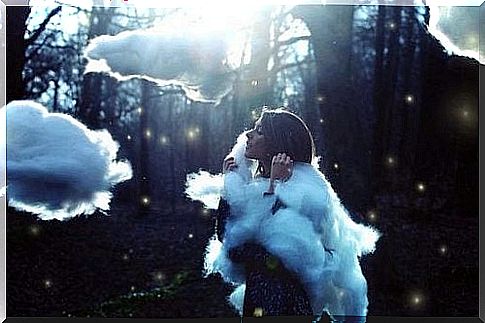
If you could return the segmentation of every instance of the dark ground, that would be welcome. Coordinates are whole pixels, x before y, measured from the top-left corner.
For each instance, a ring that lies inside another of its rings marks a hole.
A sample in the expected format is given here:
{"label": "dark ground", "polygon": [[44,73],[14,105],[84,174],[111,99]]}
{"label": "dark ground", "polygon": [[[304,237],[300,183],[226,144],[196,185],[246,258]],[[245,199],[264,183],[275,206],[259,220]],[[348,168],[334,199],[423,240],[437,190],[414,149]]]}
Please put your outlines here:
{"label": "dark ground", "polygon": [[[155,205],[145,216],[138,216],[136,210],[117,205],[110,210],[111,217],[98,214],[79,217],[66,221],[42,221],[29,214],[21,213],[9,208],[7,212],[7,316],[144,317],[148,318],[217,317],[232,317],[236,315],[224,299],[232,289],[218,277],[202,278],[202,262],[205,243],[213,233],[213,223],[209,214],[204,214],[198,204],[180,201],[174,213]],[[395,196],[378,197],[377,217],[373,225],[383,233],[375,253],[362,259],[363,271],[369,286],[369,316],[478,316],[478,216],[448,211],[442,206],[433,206],[429,201]],[[412,297],[415,293],[421,298],[417,304]],[[446,245],[446,252],[440,252],[441,245]]]}

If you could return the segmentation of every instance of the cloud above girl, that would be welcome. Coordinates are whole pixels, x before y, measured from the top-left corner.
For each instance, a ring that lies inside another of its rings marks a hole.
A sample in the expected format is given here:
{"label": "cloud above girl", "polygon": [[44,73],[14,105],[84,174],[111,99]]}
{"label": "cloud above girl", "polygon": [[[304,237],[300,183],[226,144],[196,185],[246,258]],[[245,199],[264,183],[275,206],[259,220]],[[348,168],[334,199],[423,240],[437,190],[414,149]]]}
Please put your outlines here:
{"label": "cloud above girl", "polygon": [[191,23],[184,26],[170,26],[139,30],[125,31],[113,36],[109,35],[102,35],[91,40],[85,51],[88,62],[85,73],[94,72],[104,72],[120,81],[136,78],[142,78],[153,82],[161,86],[178,85],[186,94],[190,98],[196,101],[217,101],[229,92],[232,80],[234,76],[230,67],[227,63],[227,32],[210,32],[197,30],[196,26]]}

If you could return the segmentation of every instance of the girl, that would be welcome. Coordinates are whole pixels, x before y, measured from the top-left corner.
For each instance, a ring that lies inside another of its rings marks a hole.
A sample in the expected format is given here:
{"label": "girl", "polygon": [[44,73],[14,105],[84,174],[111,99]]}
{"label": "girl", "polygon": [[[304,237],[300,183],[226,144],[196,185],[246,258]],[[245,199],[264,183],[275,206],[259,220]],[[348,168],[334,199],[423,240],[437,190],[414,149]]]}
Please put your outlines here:
{"label": "girl", "polygon": [[305,123],[297,115],[282,109],[264,111],[252,130],[240,135],[235,145],[223,164],[223,186],[220,191],[222,198],[219,204],[217,230],[217,235],[209,241],[205,258],[205,274],[220,273],[225,280],[238,286],[228,299],[244,316],[277,315],[321,315],[326,312],[333,316],[350,316],[365,317],[367,313],[367,285],[359,264],[359,257],[374,250],[379,235],[376,230],[356,223],[351,219],[330,185],[319,170],[312,136]]}

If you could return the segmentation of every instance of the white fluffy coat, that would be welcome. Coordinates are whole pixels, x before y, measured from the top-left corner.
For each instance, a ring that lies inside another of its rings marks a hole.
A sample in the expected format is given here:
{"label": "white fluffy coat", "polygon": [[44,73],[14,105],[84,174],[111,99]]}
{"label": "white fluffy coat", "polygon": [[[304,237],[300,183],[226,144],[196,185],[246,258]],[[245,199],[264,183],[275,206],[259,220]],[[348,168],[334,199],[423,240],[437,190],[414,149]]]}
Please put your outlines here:
{"label": "white fluffy coat", "polygon": [[[297,274],[309,296],[314,314],[319,316],[324,310],[333,315],[349,315],[366,316],[368,303],[366,280],[362,273],[358,257],[374,251],[379,234],[375,229],[356,223],[351,219],[329,183],[318,169],[316,159],[313,165],[298,162],[294,164],[293,174],[286,182],[277,184],[274,195],[263,197],[263,192],[269,187],[268,179],[254,176],[254,164],[244,157],[246,137],[244,132],[239,138],[230,155],[234,156],[238,166],[236,170],[223,175],[223,185],[218,192],[229,202],[231,214],[226,224],[225,234],[222,243],[214,236],[209,242],[205,259],[205,274],[220,273],[224,280],[238,286],[228,299],[232,305],[242,314],[245,285],[244,269],[231,262],[227,255],[228,250],[249,241],[256,241],[281,260],[286,267]],[[273,216],[271,209],[277,198],[286,206],[279,209]],[[193,188],[187,190],[192,198],[204,201],[203,194],[195,194]],[[196,182],[197,174],[188,176],[187,188]],[[212,195],[217,191],[212,184]],[[215,203],[211,200],[211,207]]]}

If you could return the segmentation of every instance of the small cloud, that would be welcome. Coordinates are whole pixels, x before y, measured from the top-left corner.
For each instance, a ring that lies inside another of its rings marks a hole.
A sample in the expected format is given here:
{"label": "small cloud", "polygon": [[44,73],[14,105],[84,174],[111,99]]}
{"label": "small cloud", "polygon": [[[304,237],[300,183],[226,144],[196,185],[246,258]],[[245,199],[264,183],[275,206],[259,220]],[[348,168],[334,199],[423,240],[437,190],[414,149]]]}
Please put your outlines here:
{"label": "small cloud", "polygon": [[221,174],[213,175],[208,172],[204,171],[200,171],[197,173],[191,173],[187,175],[186,182],[186,188],[185,193],[190,199],[199,201],[203,203],[207,208],[212,209],[217,209],[222,191],[223,185],[223,179]]}
{"label": "small cloud", "polygon": [[[96,209],[109,210],[109,205],[112,195],[110,190],[114,185],[132,178],[132,170],[129,161],[117,161],[116,157],[119,146],[112,138],[109,132],[105,130],[92,131],[69,115],[58,113],[49,113],[45,107],[32,101],[13,101],[1,109],[0,119],[7,117],[7,133],[6,140],[2,140],[1,152],[6,145],[7,161],[8,204],[16,208],[37,214],[44,220],[55,219],[65,219],[80,214],[92,214]],[[0,124],[6,120],[0,120]]]}
{"label": "small cloud", "polygon": [[450,2],[444,2],[440,0],[427,0],[426,3],[430,8],[430,17],[428,29],[431,34],[438,39],[448,52],[448,53],[473,58],[484,64],[485,58],[480,56],[480,49],[479,36],[480,30],[484,28],[485,24],[479,19],[480,7],[477,7],[482,3],[472,0],[462,1],[459,6]]}

